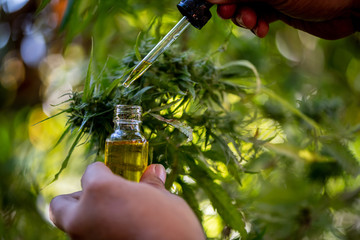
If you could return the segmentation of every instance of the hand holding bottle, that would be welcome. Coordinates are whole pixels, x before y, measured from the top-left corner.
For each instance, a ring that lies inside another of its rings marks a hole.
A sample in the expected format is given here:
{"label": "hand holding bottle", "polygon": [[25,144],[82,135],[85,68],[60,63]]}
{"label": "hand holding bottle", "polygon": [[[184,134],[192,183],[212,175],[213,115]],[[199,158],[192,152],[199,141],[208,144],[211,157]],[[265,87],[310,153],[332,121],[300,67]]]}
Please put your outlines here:
{"label": "hand holding bottle", "polygon": [[252,30],[258,37],[265,37],[269,30],[269,23],[280,20],[297,29],[302,30],[316,36],[326,39],[336,39],[348,36],[357,31],[360,31],[360,0],[320,0],[316,1],[308,0],[207,0],[214,4],[218,4],[218,15],[225,19],[231,19],[237,25]]}
{"label": "hand holding bottle", "polygon": [[154,164],[149,166],[144,173],[139,183],[128,181],[114,174],[102,163],[98,162],[88,166],[81,180],[82,187],[83,191],[56,197],[51,201],[50,208],[50,216],[55,225],[67,233],[74,239],[152,239],[193,240],[205,239],[201,226],[195,215],[183,199],[166,191],[164,185],[166,174],[164,167],[158,164]]}

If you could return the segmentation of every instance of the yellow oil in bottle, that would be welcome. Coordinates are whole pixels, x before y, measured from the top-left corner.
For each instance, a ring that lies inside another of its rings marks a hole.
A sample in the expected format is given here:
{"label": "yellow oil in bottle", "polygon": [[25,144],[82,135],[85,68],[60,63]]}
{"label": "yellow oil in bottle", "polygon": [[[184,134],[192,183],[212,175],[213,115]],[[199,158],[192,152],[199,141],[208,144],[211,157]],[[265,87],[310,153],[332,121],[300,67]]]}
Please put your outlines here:
{"label": "yellow oil in bottle", "polygon": [[111,141],[107,140],[105,147],[105,165],[109,167],[114,173],[119,175],[129,180],[139,182],[141,177],[147,166],[148,158],[148,142],[143,140],[121,141]]}
{"label": "yellow oil in bottle", "polygon": [[153,64],[149,62],[148,62],[144,60],[138,64],[130,74],[123,84],[123,86],[128,87],[129,87],[132,82],[138,79],[141,75],[145,73],[145,71]]}

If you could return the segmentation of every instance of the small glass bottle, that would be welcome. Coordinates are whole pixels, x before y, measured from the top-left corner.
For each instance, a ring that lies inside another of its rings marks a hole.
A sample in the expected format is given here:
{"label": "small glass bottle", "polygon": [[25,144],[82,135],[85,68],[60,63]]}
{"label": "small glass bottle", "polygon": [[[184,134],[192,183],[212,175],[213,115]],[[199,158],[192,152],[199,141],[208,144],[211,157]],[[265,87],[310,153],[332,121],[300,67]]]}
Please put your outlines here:
{"label": "small glass bottle", "polygon": [[124,105],[117,105],[114,114],[114,132],[106,139],[105,152],[105,165],[109,167],[113,172],[129,180],[139,182],[140,179],[147,166],[148,158],[148,143],[147,141],[140,131],[141,118],[142,110],[140,106]]}

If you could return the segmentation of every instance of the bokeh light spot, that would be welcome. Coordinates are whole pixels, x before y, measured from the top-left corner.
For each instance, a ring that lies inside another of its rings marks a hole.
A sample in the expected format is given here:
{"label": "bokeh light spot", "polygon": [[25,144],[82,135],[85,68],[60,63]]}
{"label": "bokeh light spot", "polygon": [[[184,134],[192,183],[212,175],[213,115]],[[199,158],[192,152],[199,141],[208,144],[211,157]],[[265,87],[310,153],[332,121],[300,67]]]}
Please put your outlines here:
{"label": "bokeh light spot", "polygon": [[295,63],[299,63],[302,59],[303,55],[303,46],[296,31],[290,28],[288,28],[277,31],[275,38],[277,47],[282,56]]}
{"label": "bokeh light spot", "polygon": [[1,72],[0,80],[0,84],[6,89],[11,90],[16,90],[24,80],[25,78],[25,68],[23,63],[21,59],[15,56],[13,56],[13,53],[10,53],[5,56],[3,65],[3,69]]}
{"label": "bokeh light spot", "polygon": [[0,1],[3,8],[6,13],[12,13],[17,11],[24,7],[28,2],[30,0],[3,0],[1,1]]}
{"label": "bokeh light spot", "polygon": [[44,38],[42,34],[38,33],[34,34],[32,34],[25,37],[22,41],[20,49],[21,55],[24,61],[27,65],[32,67],[36,67],[46,54],[46,43]]}
{"label": "bokeh light spot", "polygon": [[48,117],[42,110],[40,105],[32,110],[30,115],[28,128],[29,134],[29,139],[32,144],[36,149],[44,151],[51,149],[54,145],[58,138],[61,134],[63,130],[63,121],[64,116],[60,116],[56,119],[50,119],[46,121],[39,123]]}

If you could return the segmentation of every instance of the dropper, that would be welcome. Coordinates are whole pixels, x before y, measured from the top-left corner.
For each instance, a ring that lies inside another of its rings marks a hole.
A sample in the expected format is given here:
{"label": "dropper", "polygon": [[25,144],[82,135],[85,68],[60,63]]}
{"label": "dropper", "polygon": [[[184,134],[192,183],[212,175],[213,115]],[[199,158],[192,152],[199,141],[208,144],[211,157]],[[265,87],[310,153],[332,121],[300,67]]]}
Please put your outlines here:
{"label": "dropper", "polygon": [[199,29],[201,29],[207,22],[211,18],[211,14],[209,10],[212,4],[204,0],[182,0],[177,6],[179,10],[184,16],[165,36],[135,67],[124,82],[123,86],[127,87],[145,73],[146,71],[165,50],[173,43],[190,24]]}
{"label": "dropper", "polygon": [[132,71],[126,80],[123,84],[126,88],[127,87],[134,81],[140,77],[153,63],[180,35],[190,24],[185,16],[167,33],[167,34],[145,57],[140,61]]}

